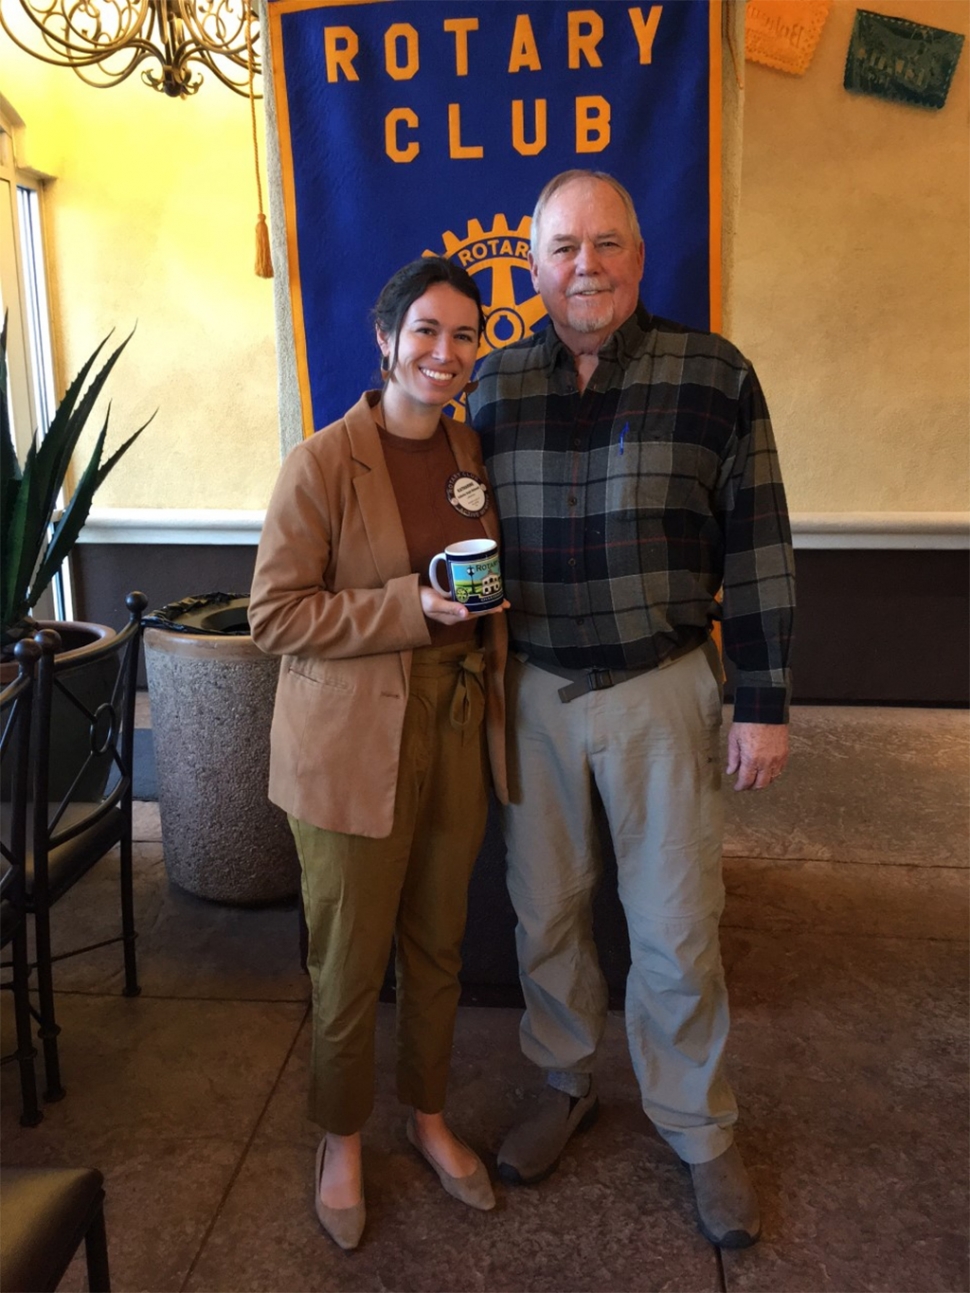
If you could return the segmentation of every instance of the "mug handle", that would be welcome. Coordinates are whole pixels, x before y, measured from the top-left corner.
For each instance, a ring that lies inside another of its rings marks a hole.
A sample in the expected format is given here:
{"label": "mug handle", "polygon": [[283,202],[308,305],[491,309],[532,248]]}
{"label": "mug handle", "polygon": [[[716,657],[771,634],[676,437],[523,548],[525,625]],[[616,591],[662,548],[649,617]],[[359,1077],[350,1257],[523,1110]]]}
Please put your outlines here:
{"label": "mug handle", "polygon": [[439,561],[446,561],[446,555],[442,552],[435,555],[431,560],[428,572],[429,580],[434,589],[445,598],[452,599],[452,594],[449,587],[442,588],[437,579],[436,574],[437,565]]}

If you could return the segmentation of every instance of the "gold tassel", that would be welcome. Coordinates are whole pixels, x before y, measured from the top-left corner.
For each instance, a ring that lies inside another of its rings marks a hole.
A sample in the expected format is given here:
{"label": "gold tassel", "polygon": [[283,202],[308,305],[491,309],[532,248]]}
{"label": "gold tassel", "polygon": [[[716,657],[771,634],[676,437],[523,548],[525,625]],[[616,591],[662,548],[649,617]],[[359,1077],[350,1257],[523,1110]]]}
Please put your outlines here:
{"label": "gold tassel", "polygon": [[262,278],[270,278],[274,276],[268,227],[263,209],[263,204],[260,175],[254,86],[255,62],[252,41],[252,7],[256,0],[247,0],[247,17],[246,26],[252,135],[258,203],[258,216],[256,230],[256,247],[255,270],[256,275]]}
{"label": "gold tassel", "polygon": [[257,276],[264,278],[272,278],[274,274],[270,245],[269,233],[265,215],[260,213],[258,217],[256,229],[256,250],[255,271]]}

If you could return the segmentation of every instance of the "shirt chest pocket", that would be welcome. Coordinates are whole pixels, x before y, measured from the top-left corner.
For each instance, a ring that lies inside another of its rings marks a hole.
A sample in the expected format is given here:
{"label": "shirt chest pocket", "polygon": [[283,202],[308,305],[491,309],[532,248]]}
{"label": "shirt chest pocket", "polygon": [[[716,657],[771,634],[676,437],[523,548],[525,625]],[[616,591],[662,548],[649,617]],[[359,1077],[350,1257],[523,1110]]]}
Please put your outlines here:
{"label": "shirt chest pocket", "polygon": [[712,456],[671,440],[646,440],[627,444],[612,447],[606,484],[606,511],[617,520],[622,521],[678,511],[709,515],[717,463]]}
{"label": "shirt chest pocket", "polygon": [[618,521],[633,520],[645,513],[660,513],[672,506],[677,486],[673,473],[673,446],[668,442],[648,441],[643,443],[626,441],[611,447],[606,482],[606,512]]}

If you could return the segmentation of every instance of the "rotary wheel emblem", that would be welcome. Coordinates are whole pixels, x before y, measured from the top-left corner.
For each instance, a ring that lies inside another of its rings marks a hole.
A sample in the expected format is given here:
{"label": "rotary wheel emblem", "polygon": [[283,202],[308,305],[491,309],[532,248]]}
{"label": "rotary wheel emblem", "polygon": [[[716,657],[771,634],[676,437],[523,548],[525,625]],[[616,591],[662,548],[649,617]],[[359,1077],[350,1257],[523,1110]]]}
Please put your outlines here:
{"label": "rotary wheel emblem", "polygon": [[[457,261],[474,277],[481,294],[486,320],[486,327],[479,347],[478,358],[531,334],[534,324],[547,313],[540,296],[534,292],[527,257],[532,217],[524,216],[517,228],[511,229],[504,214],[496,214],[490,229],[486,231],[478,220],[470,219],[463,240],[450,231],[443,232],[441,252],[426,250],[423,255],[442,255]],[[444,411],[458,420],[467,420],[465,395]]]}

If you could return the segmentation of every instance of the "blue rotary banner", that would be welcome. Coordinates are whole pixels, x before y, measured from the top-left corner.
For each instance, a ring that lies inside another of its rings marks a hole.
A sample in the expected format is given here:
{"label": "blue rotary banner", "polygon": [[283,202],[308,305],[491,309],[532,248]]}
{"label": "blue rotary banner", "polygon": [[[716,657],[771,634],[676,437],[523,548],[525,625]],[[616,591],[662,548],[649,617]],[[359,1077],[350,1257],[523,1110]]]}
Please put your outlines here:
{"label": "blue rotary banner", "polygon": [[720,0],[674,0],[637,6],[608,0],[585,8],[552,0],[464,0],[459,4],[444,0],[268,0],[268,22],[278,125],[292,305],[305,434],[337,418],[379,378],[369,313],[384,282],[399,265],[428,252],[454,257],[476,277],[489,319],[482,352],[520,338],[546,323],[527,265],[531,213],[540,188],[553,174],[574,167],[608,171],[631,190],[647,248],[642,298],[651,311],[702,328],[719,326]]}

